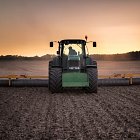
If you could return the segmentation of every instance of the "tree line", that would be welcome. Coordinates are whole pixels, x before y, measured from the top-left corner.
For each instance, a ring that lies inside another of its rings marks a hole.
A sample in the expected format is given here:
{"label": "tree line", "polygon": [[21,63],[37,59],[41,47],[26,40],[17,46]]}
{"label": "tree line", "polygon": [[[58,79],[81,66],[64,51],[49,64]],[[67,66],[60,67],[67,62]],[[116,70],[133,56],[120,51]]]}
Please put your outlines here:
{"label": "tree line", "polygon": [[29,57],[25,56],[11,55],[7,55],[3,56],[3,55],[0,56],[0,60],[48,60],[52,59],[55,55],[47,54],[48,55],[44,55],[40,57],[38,56]]}
{"label": "tree line", "polygon": [[123,61],[136,60],[134,61],[139,60],[140,60],[140,51],[134,51],[136,52],[132,51],[134,52],[130,52],[122,54],[94,54],[90,56],[97,60],[101,60],[112,61]]}
{"label": "tree line", "polygon": [[[122,54],[97,54],[89,55],[96,60],[100,60],[111,61],[123,61],[136,60],[140,60],[140,51],[134,51],[136,52],[132,51],[134,52],[130,52]],[[47,54],[40,57],[38,56],[29,57],[25,56],[12,55],[8,55],[4,56],[2,55],[0,56],[0,60],[49,60],[56,56],[57,55],[51,54]]]}

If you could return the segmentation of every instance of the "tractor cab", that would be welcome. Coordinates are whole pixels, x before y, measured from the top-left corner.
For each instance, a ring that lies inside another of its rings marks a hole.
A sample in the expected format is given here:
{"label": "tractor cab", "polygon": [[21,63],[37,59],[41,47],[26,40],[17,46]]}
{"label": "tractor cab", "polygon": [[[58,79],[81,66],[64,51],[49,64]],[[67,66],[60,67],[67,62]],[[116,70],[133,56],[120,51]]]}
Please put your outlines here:
{"label": "tractor cab", "polygon": [[82,40],[64,40],[60,41],[59,45],[61,53],[60,51],[60,55],[62,59],[62,63],[63,71],[80,71],[82,68],[84,58],[86,58],[86,54],[85,49],[86,41]]}
{"label": "tractor cab", "polygon": [[[90,65],[91,61],[91,57],[90,59],[87,54],[88,54],[87,48],[86,44],[89,43],[85,41],[87,40],[77,39],[64,39],[66,40],[61,40],[59,43],[58,41],[59,45],[57,53],[59,58],[59,61],[59,66],[60,64],[64,72],[65,71],[85,71],[87,65]],[[50,47],[53,47],[53,42],[50,42]],[[96,42],[93,42],[93,47],[96,47]],[[57,65],[58,63],[56,64],[54,65]]]}

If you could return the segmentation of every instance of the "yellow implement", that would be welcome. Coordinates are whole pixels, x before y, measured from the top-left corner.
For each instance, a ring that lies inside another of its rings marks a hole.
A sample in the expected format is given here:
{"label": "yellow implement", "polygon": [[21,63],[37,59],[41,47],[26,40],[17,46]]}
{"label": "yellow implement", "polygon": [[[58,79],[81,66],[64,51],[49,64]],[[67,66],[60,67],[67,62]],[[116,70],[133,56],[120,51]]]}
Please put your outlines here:
{"label": "yellow implement", "polygon": [[140,77],[140,74],[114,74],[112,75],[106,76],[102,75],[99,75],[99,78],[127,78]]}
{"label": "yellow implement", "polygon": [[47,79],[49,77],[47,76],[36,76],[22,75],[6,75],[4,76],[0,76],[0,78],[14,79],[21,79],[25,78],[30,79],[39,79],[37,78],[41,79],[45,79],[43,78]]}
{"label": "yellow implement", "polygon": [[[5,76],[0,75],[0,78],[13,79],[21,79],[25,78],[30,79],[48,79],[48,76],[39,76],[41,75],[37,76],[23,75],[3,75]],[[110,78],[108,79],[115,78],[127,78],[140,77],[140,74],[114,74],[112,75],[106,75],[108,76],[103,75],[99,75],[99,79],[104,78],[102,79],[106,78]]]}

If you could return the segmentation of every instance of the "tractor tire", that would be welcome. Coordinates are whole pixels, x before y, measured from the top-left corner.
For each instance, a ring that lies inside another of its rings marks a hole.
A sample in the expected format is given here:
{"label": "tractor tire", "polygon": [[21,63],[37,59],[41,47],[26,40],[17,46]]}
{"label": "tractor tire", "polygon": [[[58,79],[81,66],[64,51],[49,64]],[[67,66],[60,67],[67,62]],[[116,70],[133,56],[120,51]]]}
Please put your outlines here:
{"label": "tractor tire", "polygon": [[60,68],[51,68],[49,71],[49,90],[53,93],[58,93],[62,92],[62,69]]}
{"label": "tractor tire", "polygon": [[[49,80],[50,78],[50,71],[52,67],[52,61],[49,61],[49,70],[48,75],[49,73]],[[48,84],[48,87],[50,91],[50,84]]]}
{"label": "tractor tire", "polygon": [[97,68],[87,68],[87,72],[89,80],[89,87],[86,88],[86,92],[89,93],[97,93],[98,83],[98,75]]}
{"label": "tractor tire", "polygon": [[52,61],[49,61],[49,72],[52,66]]}

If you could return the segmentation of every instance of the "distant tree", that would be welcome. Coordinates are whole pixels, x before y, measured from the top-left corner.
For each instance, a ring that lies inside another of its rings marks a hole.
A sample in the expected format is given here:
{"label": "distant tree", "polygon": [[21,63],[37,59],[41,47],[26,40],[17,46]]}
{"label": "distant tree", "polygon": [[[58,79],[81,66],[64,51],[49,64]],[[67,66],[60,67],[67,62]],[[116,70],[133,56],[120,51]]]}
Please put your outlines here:
{"label": "distant tree", "polygon": [[[99,60],[114,61],[121,61],[136,60],[140,60],[140,51],[134,51],[136,52],[132,51],[134,52],[130,52],[122,54],[108,54],[110,55],[104,54],[97,54],[89,55],[94,59]],[[9,60],[7,61],[12,60],[49,60],[53,59],[56,55],[52,54],[48,54],[44,55],[40,57],[36,55],[37,56],[29,57],[24,56],[12,55],[8,55],[4,56],[2,55],[0,56],[0,60]]]}

